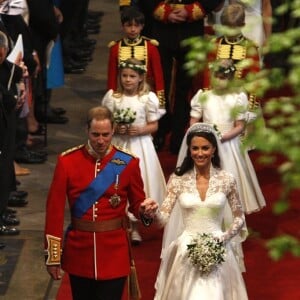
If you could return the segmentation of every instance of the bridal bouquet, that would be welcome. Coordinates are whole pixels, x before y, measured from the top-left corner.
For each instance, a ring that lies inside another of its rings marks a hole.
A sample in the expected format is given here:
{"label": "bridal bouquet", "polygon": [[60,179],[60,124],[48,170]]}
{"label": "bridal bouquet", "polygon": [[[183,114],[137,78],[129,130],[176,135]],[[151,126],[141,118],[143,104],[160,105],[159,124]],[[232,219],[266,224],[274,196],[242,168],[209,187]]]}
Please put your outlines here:
{"label": "bridal bouquet", "polygon": [[225,252],[225,248],[222,242],[217,239],[211,234],[201,233],[203,234],[197,234],[197,236],[192,239],[191,244],[187,245],[188,256],[193,265],[200,271],[201,275],[207,275],[216,268],[218,264],[224,262]]}
{"label": "bridal bouquet", "polygon": [[131,110],[129,107],[125,109],[118,109],[114,112],[113,116],[116,123],[121,124],[130,124],[134,122],[136,118],[136,112]]}

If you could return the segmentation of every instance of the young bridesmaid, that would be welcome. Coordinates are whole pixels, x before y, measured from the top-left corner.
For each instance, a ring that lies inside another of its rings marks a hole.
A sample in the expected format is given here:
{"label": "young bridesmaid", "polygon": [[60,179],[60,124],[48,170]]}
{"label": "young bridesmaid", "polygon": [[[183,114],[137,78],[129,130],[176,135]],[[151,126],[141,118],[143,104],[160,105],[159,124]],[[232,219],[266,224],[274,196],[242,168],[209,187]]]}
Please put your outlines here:
{"label": "young bridesmaid", "polygon": [[[147,196],[156,200],[161,203],[165,196],[166,185],[164,175],[152,141],[152,135],[158,128],[158,121],[165,111],[159,108],[159,100],[155,93],[150,91],[149,87],[145,80],[146,66],[140,61],[134,58],[130,58],[120,63],[119,68],[119,86],[117,90],[110,89],[105,95],[101,103],[110,109],[114,114],[116,125],[115,133],[113,139],[113,144],[122,148],[126,148],[134,154],[140,159],[140,167],[144,185],[145,192]],[[133,216],[129,215],[132,225],[132,234],[131,236],[133,244],[139,244],[142,240],[137,228],[138,222]]]}

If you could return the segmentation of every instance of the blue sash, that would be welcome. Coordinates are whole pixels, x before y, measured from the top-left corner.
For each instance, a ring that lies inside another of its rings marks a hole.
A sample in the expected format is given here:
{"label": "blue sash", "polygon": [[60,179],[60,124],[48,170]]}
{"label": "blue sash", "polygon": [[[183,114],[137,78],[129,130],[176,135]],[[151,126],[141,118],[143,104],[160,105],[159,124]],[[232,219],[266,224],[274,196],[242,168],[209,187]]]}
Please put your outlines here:
{"label": "blue sash", "polygon": [[72,208],[72,216],[77,218],[81,218],[86,212],[116,180],[116,175],[121,173],[128,164],[133,157],[123,152],[117,151],[114,155],[109,163],[105,167],[96,177],[91,183],[79,196],[76,200]]}

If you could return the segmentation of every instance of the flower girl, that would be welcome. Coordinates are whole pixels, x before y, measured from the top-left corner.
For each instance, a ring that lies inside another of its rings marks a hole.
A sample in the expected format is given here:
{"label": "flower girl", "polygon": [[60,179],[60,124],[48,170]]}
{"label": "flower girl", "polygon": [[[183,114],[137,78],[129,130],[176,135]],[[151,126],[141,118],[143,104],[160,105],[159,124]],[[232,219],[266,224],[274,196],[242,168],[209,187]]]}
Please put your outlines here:
{"label": "flower girl", "polygon": [[[150,91],[148,85],[145,80],[146,67],[137,59],[132,58],[119,63],[119,86],[118,90],[109,90],[103,97],[102,104],[110,109],[114,114],[116,125],[115,133],[113,139],[113,143],[117,146],[127,149],[140,159],[140,166],[146,195],[160,202],[164,199],[166,187],[165,179],[162,171],[161,166],[152,141],[152,134],[158,129],[158,121],[165,112],[159,108],[159,100],[155,93]],[[129,213],[132,226],[131,238],[133,244],[139,244],[142,240],[137,228],[137,220]]]}

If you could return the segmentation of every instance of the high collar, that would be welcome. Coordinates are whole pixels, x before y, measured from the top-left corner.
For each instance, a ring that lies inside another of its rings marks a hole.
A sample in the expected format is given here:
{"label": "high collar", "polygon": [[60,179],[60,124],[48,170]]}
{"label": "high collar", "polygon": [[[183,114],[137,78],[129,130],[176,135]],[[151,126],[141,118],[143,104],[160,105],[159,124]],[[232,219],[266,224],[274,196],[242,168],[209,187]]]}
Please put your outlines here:
{"label": "high collar", "polygon": [[98,155],[98,154],[93,148],[91,145],[89,139],[86,145],[86,149],[89,155],[96,159],[97,160],[99,160],[104,159],[102,158],[106,156],[112,151],[113,147],[111,143],[107,150],[104,156],[102,156]]}
{"label": "high collar", "polygon": [[236,44],[240,44],[244,39],[244,38],[243,34],[239,34],[239,35],[233,38],[229,38],[225,36],[224,37],[225,42],[228,44],[234,45]]}
{"label": "high collar", "polygon": [[134,46],[140,43],[142,39],[141,35],[140,37],[139,35],[138,37],[134,39],[124,38],[123,40],[126,45],[130,46]]}

